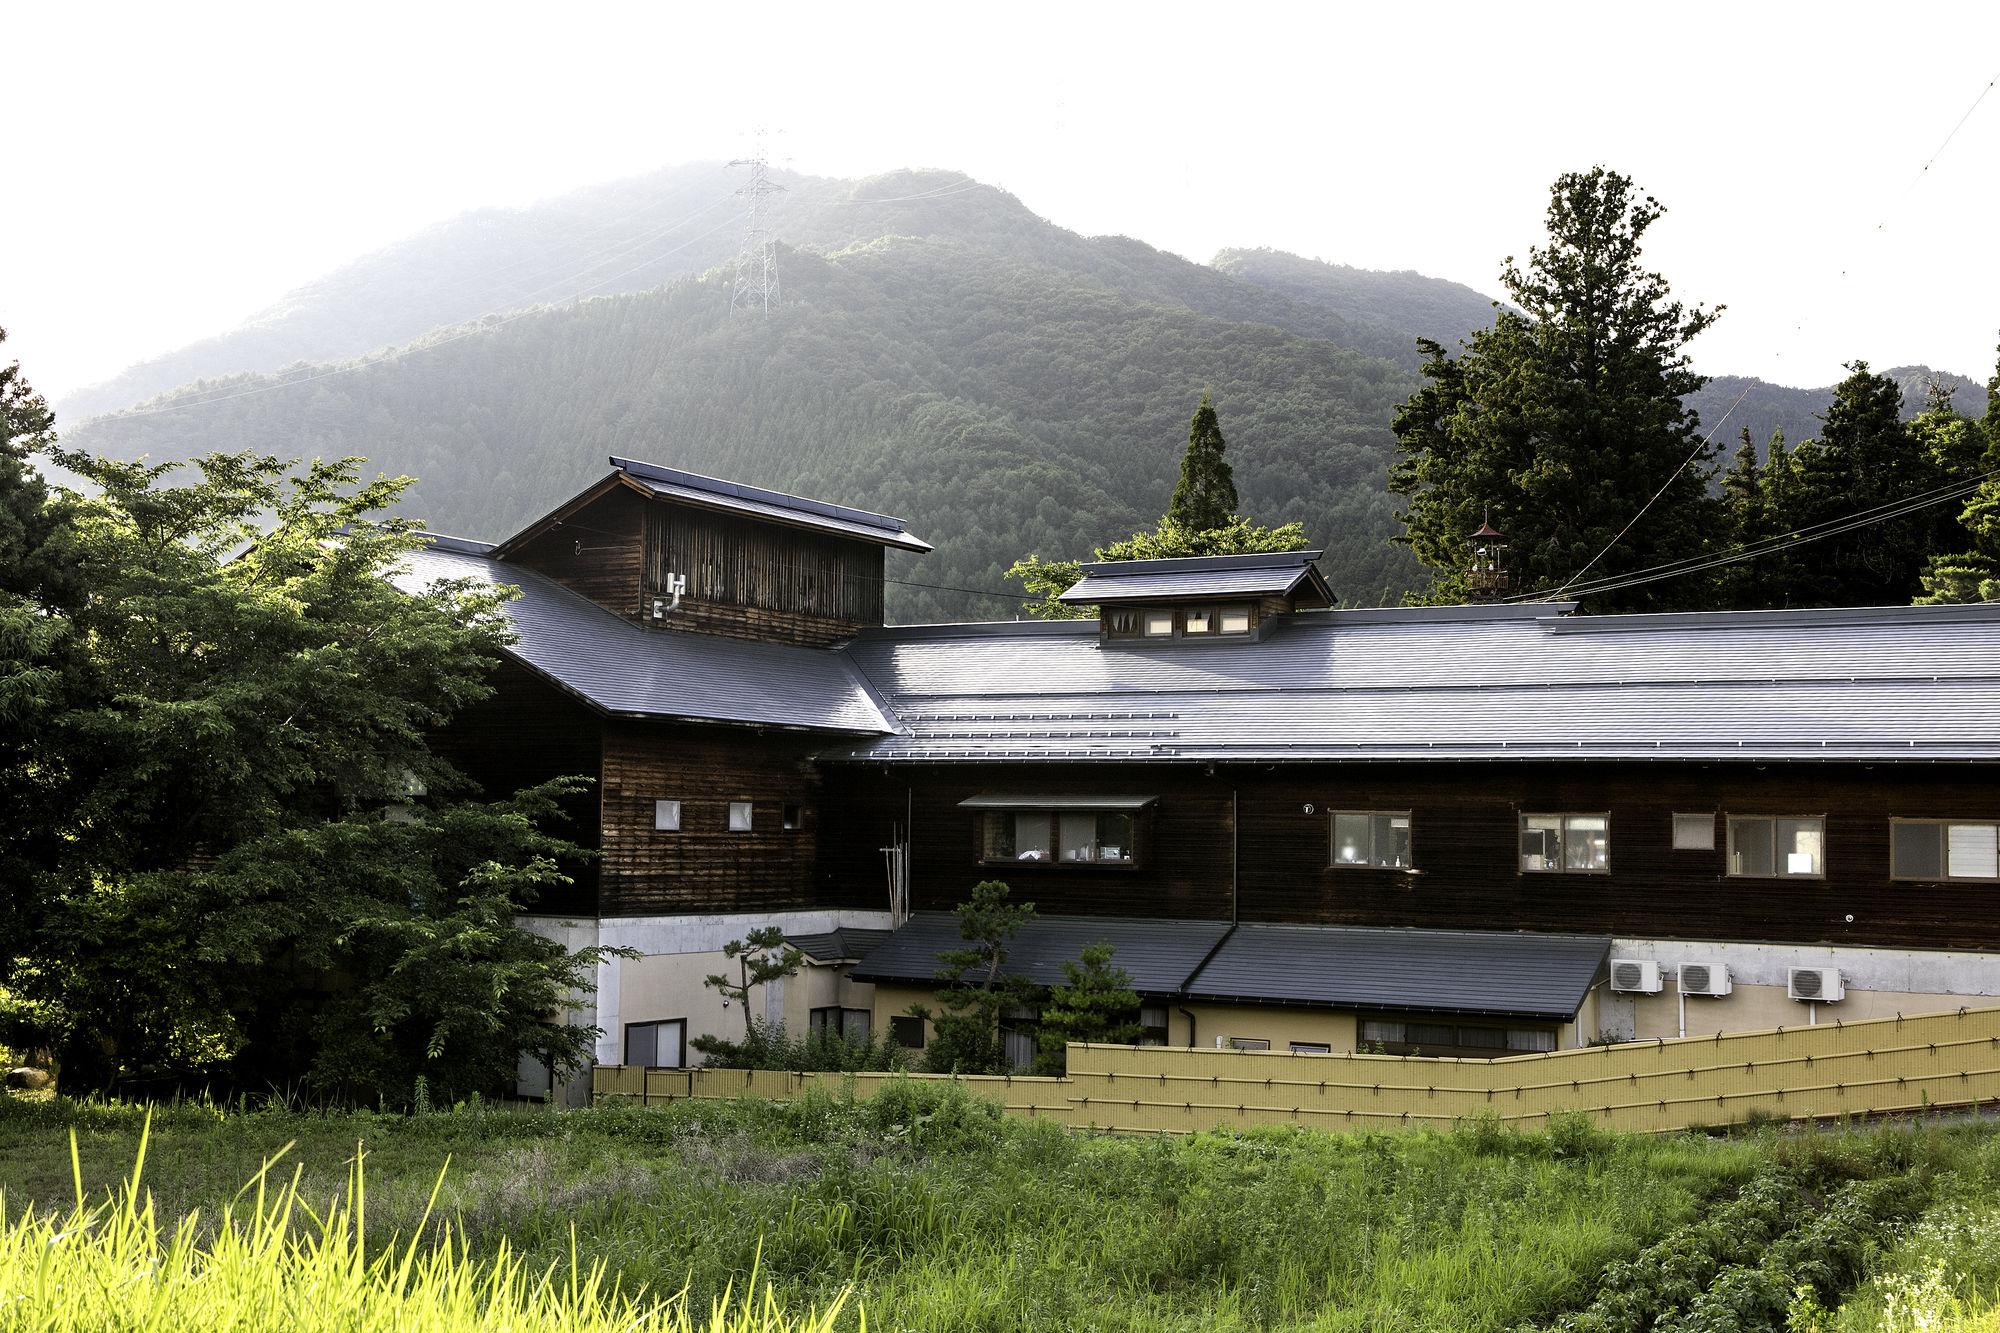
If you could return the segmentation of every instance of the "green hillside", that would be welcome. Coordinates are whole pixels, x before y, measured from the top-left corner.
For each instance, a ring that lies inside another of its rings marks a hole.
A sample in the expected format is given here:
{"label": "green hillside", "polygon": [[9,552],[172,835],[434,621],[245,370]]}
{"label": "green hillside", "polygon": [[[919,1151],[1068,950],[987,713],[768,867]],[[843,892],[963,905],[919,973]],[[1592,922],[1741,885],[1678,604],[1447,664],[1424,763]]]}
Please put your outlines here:
{"label": "green hillside", "polygon": [[[442,223],[344,266],[285,297],[234,330],[150,359],[55,404],[65,422],[116,410],[204,378],[352,358],[484,316],[578,297],[648,290],[728,261],[738,247],[746,204],[734,193],[743,177],[717,162],[704,161],[603,185],[517,209],[483,209]],[[1242,280],[1125,238],[1086,238],[1039,217],[1009,194],[952,171],[899,171],[857,181],[773,172],[785,189],[769,203],[771,231],[788,245],[828,253],[890,235],[953,240],[1027,263],[1054,265],[1140,299],[1178,305],[1219,317],[1263,322],[1413,363],[1412,331],[1426,331],[1428,307],[1466,289],[1413,275],[1346,270],[1363,300]]]}
{"label": "green hillside", "polygon": [[[1192,269],[1182,294],[1261,301],[1254,288],[1129,242],[1077,244],[1102,259],[1087,273],[985,245],[894,236],[824,257],[787,249],[782,258],[784,302],[772,319],[729,315],[725,275],[525,314],[481,331],[444,331],[418,350],[334,375],[306,368],[297,384],[247,375],[191,391],[217,401],[184,410],[99,418],[68,430],[70,444],[122,456],[184,457],[211,448],[250,448],[295,455],[367,454],[379,468],[422,478],[410,508],[444,531],[501,536],[602,472],[608,453],[628,454],[901,514],[939,550],[895,565],[892,576],[946,587],[892,586],[891,615],[902,620],[1015,614],[1011,601],[953,589],[1006,589],[1000,573],[1023,553],[1074,554],[1156,519],[1170,494],[1191,408],[1204,386],[1214,389],[1247,511],[1270,524],[1298,519],[1328,549],[1327,572],[1347,599],[1370,603],[1397,596],[1419,578],[1414,562],[1388,543],[1394,509],[1381,484],[1391,446],[1386,420],[1415,382],[1403,365],[1268,323],[1226,319],[1177,303],[1136,299],[1129,290]],[[1107,265],[1123,272],[1124,291],[1100,277]]]}

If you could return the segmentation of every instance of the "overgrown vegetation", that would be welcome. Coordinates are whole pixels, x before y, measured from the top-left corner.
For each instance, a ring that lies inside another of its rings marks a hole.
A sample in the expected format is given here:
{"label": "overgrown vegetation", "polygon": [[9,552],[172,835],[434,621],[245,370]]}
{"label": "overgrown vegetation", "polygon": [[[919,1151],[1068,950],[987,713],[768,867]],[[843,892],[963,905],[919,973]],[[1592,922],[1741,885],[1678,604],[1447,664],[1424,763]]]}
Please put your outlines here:
{"label": "overgrown vegetation", "polygon": [[[477,1106],[422,1117],[161,1107],[146,1172],[165,1229],[199,1207],[195,1235],[212,1236],[219,1211],[266,1158],[291,1141],[303,1200],[345,1199],[356,1141],[365,1143],[370,1244],[418,1233],[444,1161],[451,1160],[435,1205],[475,1261],[499,1254],[503,1239],[529,1275],[575,1263],[652,1297],[687,1289],[693,1311],[746,1286],[754,1266],[794,1312],[855,1292],[840,1325],[923,1330],[1390,1329],[1653,1328],[1918,1328],[1895,1312],[1920,1301],[1971,1320],[1992,1307],[2000,1257],[1987,1226],[2000,1176],[2000,1136],[1984,1124],[1645,1138],[1604,1133],[1575,1118],[1526,1135],[1486,1121],[1452,1133],[1347,1136],[1286,1129],[1159,1139],[1095,1136],[1010,1117],[950,1086],[891,1082],[869,1101],[809,1095],[790,1102],[690,1102],[567,1113]],[[143,1114],[136,1107],[0,1102],[0,1180],[11,1216],[26,1204],[65,1215],[75,1204],[64,1132],[76,1129],[85,1180],[98,1192],[129,1175]]]}

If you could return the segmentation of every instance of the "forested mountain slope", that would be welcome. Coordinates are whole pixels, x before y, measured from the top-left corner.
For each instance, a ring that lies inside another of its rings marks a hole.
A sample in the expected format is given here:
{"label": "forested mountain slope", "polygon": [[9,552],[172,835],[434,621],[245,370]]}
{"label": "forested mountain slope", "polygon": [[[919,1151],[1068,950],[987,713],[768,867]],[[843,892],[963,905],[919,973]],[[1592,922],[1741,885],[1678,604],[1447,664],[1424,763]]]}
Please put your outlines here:
{"label": "forested mountain slope", "polygon": [[1374,271],[1325,262],[1266,248],[1252,249],[1224,249],[1210,262],[1216,270],[1305,304],[1338,310],[1352,318],[1408,331],[1451,346],[1493,321],[1494,299],[1463,285],[1408,271]]}
{"label": "forested mountain slope", "polygon": [[[1819,434],[1820,418],[1833,400],[1834,387],[1794,388],[1742,376],[1718,376],[1692,397],[1692,404],[1704,424],[1722,422],[1715,439],[1722,446],[1725,464],[1743,428],[1748,428],[1760,451],[1766,451],[1773,431],[1781,428],[1792,445]],[[1926,408],[1931,380],[1937,378],[1952,389],[1954,407],[1963,415],[1977,417],[1985,412],[1985,386],[1964,376],[1916,365],[1895,367],[1883,372],[1899,384],[1903,395],[1902,412],[1908,419]]]}
{"label": "forested mountain slope", "polygon": [[[770,319],[729,312],[726,274],[531,313],[477,332],[445,331],[419,350],[295,383],[248,375],[191,392],[204,406],[100,418],[69,429],[69,444],[121,456],[185,457],[212,448],[251,448],[293,455],[366,454],[377,468],[421,478],[409,509],[442,530],[497,538],[604,471],[606,454],[623,453],[899,514],[940,549],[930,557],[897,560],[892,576],[945,587],[892,586],[895,619],[1014,615],[1013,603],[956,589],[1006,589],[1000,573],[1025,552],[1070,556],[1156,520],[1170,495],[1193,404],[1204,386],[1214,389],[1246,510],[1264,522],[1304,521],[1339,592],[1357,602],[1391,599],[1419,579],[1415,564],[1388,543],[1394,508],[1382,485],[1392,445],[1385,423],[1416,382],[1406,366],[1268,323],[1226,319],[1179,303],[1135,298],[1130,289],[1171,277],[1182,262],[1132,243],[1078,242],[1124,273],[1119,285],[988,245],[895,236],[824,257],[787,249],[781,258],[785,300]],[[1192,264],[1184,267],[1246,292],[1256,290]]]}
{"label": "forested mountain slope", "polygon": [[[483,316],[583,296],[645,290],[725,263],[738,248],[746,202],[734,193],[744,178],[717,161],[691,164],[579,191],[521,209],[484,209],[447,221],[347,265],[292,293],[236,329],[132,366],[109,381],[74,392],[55,405],[64,422],[121,408],[201,379],[353,357]],[[1228,318],[1262,322],[1414,363],[1413,336],[1432,327],[1434,307],[1449,307],[1465,289],[1412,274],[1376,274],[1350,269],[1346,290],[1292,291],[1279,282],[1241,280],[1122,237],[1086,238],[1035,215],[1011,195],[952,171],[902,171],[855,181],[773,172],[785,189],[769,202],[771,231],[794,247],[830,252],[893,234],[957,241],[1022,261],[1062,267],[1135,297]]]}

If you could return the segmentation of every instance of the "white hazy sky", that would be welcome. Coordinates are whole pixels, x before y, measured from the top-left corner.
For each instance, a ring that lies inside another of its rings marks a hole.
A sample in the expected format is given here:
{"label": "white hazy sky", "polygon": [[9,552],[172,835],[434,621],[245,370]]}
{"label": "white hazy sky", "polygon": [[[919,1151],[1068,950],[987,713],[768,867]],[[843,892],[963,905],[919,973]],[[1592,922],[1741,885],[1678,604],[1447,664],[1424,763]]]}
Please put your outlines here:
{"label": "white hazy sky", "polygon": [[1416,269],[1493,291],[1501,259],[1538,240],[1548,184],[1560,171],[1606,162],[1669,205],[1648,252],[1684,299],[1730,306],[1722,322],[1695,344],[1699,367],[1802,384],[1831,382],[1845,359],[1928,363],[1986,377],[2000,326],[2000,89],[1988,95],[1927,173],[1919,171],[2000,69],[2000,3],[1903,5],[1732,3],[1380,5],[1139,4],[707,5],[169,5],[0,0],[0,121],[9,150],[0,213],[0,321],[33,383],[53,395],[109,375],[132,361],[223,329],[334,265],[476,205],[514,204],[679,161],[735,154],[761,121],[792,169],[845,176],[909,166],[955,167],[1011,190],[1036,211],[1079,232],[1123,232],[1198,260],[1225,246],[1267,245],[1360,266]]}

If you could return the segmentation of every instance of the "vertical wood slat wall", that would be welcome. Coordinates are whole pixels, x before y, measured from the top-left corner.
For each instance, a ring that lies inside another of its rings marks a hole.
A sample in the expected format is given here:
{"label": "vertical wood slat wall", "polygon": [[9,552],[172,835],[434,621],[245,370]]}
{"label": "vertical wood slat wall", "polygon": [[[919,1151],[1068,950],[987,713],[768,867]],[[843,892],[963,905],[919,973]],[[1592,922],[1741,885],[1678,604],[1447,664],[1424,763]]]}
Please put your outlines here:
{"label": "vertical wood slat wall", "polygon": [[685,575],[689,583],[681,607],[662,626],[821,647],[883,622],[884,551],[874,544],[655,501],[646,507],[645,599],[664,594],[668,575]]}
{"label": "vertical wood slat wall", "polygon": [[1489,1060],[1348,1054],[1321,1055],[1070,1045],[1066,1078],[813,1074],[734,1070],[657,1070],[602,1065],[593,1071],[593,1096],[606,1100],[798,1095],[809,1088],[866,1098],[891,1078],[948,1079],[1003,1105],[1008,1113],[1121,1132],[1181,1133],[1282,1124],[1336,1130],[1444,1128],[1489,1116],[1507,1126],[1536,1130],[1563,1112],[1580,1112],[1607,1129],[1657,1133],[1737,1123],[1753,1118],[1818,1119],[2000,1104],[2000,1008],[1985,1009],[1583,1049]]}

